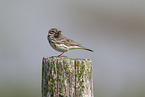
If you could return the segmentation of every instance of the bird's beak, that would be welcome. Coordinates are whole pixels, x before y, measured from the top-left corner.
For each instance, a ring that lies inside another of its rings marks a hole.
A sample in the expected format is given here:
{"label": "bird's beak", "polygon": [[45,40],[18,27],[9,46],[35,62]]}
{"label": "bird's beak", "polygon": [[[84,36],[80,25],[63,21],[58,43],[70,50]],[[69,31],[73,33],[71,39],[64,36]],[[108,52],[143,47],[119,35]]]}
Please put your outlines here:
{"label": "bird's beak", "polygon": [[61,31],[58,31],[59,36],[61,33]]}

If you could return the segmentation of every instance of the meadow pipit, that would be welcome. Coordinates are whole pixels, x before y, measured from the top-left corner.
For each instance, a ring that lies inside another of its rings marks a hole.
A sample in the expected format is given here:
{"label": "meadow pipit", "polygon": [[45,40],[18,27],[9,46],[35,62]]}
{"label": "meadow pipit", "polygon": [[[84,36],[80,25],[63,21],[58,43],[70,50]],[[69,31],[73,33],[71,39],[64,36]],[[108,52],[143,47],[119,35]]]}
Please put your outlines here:
{"label": "meadow pipit", "polygon": [[86,47],[80,46],[82,45],[78,43],[73,41],[74,40],[71,40],[66,37],[62,35],[61,36],[61,31],[60,31],[55,28],[51,28],[53,29],[49,30],[47,39],[48,39],[49,42],[52,48],[60,52],[64,52],[58,56],[57,57],[61,58],[63,54],[70,50],[75,49],[82,49],[87,50],[92,52],[94,51],[88,48],[84,48]]}

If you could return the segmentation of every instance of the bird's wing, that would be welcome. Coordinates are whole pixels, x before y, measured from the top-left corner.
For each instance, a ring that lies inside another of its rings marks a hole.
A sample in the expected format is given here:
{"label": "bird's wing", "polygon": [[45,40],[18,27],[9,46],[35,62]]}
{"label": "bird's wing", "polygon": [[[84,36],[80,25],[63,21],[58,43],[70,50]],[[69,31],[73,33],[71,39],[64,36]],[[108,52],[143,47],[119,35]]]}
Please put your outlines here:
{"label": "bird's wing", "polygon": [[68,46],[80,46],[82,45],[78,43],[73,41],[74,40],[71,40],[63,36],[60,38],[61,39],[56,42],[58,44],[64,44]]}

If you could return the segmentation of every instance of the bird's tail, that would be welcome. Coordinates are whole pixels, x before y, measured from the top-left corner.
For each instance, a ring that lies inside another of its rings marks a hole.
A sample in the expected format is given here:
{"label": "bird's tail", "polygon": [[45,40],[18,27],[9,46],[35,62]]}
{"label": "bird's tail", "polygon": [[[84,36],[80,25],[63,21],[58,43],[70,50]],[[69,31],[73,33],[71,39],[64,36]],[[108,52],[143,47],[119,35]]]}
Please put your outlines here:
{"label": "bird's tail", "polygon": [[82,49],[87,50],[93,52],[94,52],[94,51],[88,48],[84,47],[82,47]]}

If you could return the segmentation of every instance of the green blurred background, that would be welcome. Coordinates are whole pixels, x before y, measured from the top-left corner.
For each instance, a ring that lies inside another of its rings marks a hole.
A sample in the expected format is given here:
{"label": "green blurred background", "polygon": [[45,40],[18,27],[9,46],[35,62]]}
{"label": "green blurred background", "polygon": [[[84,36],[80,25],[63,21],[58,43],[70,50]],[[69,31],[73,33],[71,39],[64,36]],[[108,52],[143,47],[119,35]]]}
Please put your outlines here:
{"label": "green blurred background", "polygon": [[47,34],[49,29],[55,27],[63,31],[62,34],[75,41],[78,42],[84,46],[94,50],[95,52],[93,53],[81,50],[72,50],[65,54],[66,56],[76,58],[87,58],[92,60],[93,64],[94,92],[95,97],[145,97],[145,0],[0,0],[0,97],[41,97],[41,63],[43,56],[55,56],[60,54],[60,53],[52,49],[48,43],[47,38]]}

